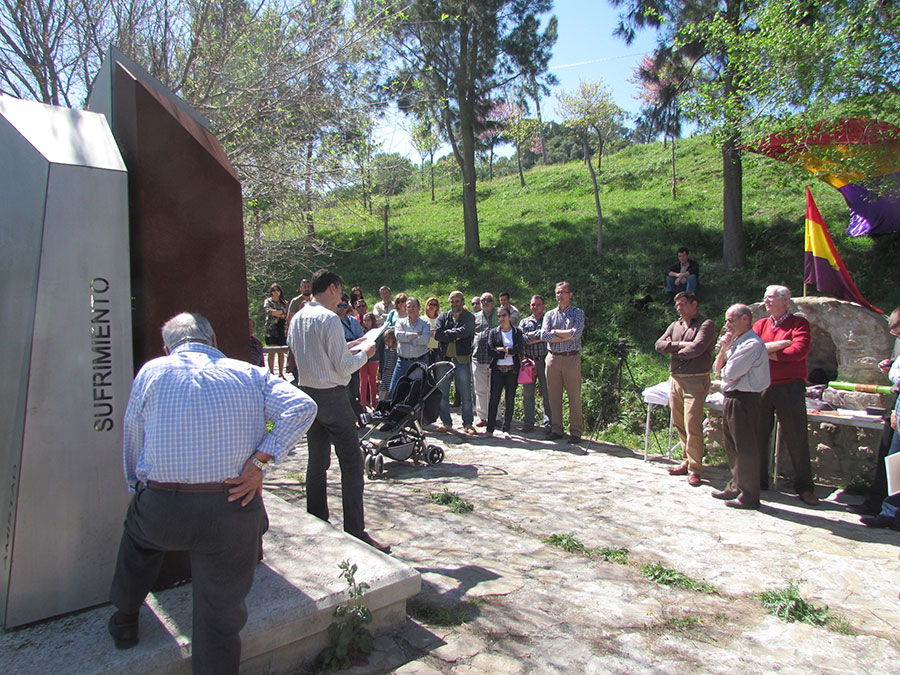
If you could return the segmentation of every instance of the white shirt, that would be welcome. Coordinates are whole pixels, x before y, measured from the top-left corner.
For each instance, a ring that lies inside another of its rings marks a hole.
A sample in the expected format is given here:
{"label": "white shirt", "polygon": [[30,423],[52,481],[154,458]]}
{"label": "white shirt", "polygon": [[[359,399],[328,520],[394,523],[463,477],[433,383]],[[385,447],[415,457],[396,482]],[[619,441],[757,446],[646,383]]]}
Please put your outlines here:
{"label": "white shirt", "polygon": [[352,374],[363,366],[369,358],[365,352],[351,352],[348,348],[345,339],[343,327],[338,316],[315,300],[311,300],[292,319],[289,330],[288,341],[297,363],[300,386],[323,389],[345,386],[349,383]]}

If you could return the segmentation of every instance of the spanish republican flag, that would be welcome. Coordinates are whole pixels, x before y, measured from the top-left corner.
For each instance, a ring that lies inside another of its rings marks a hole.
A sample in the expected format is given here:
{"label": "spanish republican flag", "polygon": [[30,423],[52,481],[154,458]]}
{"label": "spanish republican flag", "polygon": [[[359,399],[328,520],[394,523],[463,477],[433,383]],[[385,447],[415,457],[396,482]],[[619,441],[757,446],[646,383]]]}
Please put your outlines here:
{"label": "spanish republican flag", "polygon": [[805,271],[804,284],[810,283],[815,284],[820,293],[836,298],[857,303],[877,313],[884,313],[869,303],[859,292],[835,247],[822,217],[814,201],[809,187],[807,187],[807,203],[805,237]]}

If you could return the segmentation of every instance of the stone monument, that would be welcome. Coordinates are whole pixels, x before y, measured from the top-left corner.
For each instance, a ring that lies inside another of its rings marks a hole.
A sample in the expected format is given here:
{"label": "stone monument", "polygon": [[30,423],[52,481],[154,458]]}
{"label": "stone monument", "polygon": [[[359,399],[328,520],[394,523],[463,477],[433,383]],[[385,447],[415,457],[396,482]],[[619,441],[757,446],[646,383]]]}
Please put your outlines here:
{"label": "stone monument", "polygon": [[122,420],[133,377],[126,170],[104,116],[0,96],[0,285],[5,299],[0,308],[4,330],[0,370],[0,478],[5,489],[0,505],[4,534],[0,588],[0,620],[9,628],[107,601],[127,496],[122,486]]}

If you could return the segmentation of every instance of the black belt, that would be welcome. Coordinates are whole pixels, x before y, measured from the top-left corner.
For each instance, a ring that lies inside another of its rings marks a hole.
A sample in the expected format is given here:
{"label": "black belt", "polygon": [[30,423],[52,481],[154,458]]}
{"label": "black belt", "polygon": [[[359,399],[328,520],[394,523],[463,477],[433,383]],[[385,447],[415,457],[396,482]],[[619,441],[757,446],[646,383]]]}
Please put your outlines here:
{"label": "black belt", "polygon": [[550,352],[553,356],[560,357],[574,356],[578,355],[580,350],[574,350],[576,351],[556,352]]}
{"label": "black belt", "polygon": [[415,357],[399,357],[400,362],[401,361],[408,361],[415,362],[419,361],[425,357],[425,353],[423,355]]}
{"label": "black belt", "polygon": [[729,391],[724,393],[724,398],[739,398],[751,396],[757,396],[761,395],[761,392],[741,391],[736,390],[734,391]]}
{"label": "black belt", "polygon": [[214,493],[226,491],[229,487],[226,483],[198,483],[196,484],[161,482],[150,480],[146,482],[149,487],[158,490],[172,492],[199,493]]}

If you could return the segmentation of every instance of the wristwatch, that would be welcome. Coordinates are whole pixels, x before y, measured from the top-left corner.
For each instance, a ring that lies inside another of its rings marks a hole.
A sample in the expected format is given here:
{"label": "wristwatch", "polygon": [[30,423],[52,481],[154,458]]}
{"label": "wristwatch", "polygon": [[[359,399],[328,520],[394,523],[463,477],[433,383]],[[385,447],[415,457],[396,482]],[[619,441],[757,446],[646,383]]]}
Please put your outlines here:
{"label": "wristwatch", "polygon": [[255,454],[250,458],[253,464],[259,469],[264,472],[265,472],[267,466],[266,462],[264,462],[258,459]]}

